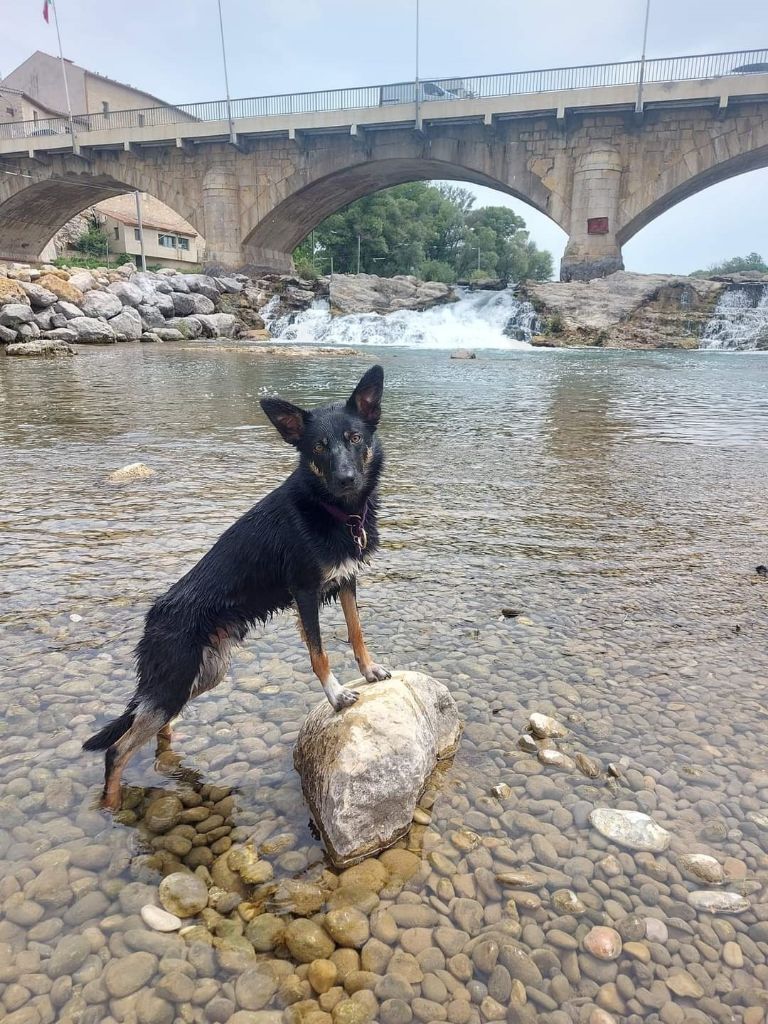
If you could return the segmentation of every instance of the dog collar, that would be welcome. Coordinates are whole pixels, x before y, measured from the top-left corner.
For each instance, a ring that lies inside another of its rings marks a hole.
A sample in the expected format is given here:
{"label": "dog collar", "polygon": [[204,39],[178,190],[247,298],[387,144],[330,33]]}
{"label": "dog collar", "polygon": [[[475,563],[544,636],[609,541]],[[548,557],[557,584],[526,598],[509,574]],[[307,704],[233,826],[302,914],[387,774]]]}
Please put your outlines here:
{"label": "dog collar", "polygon": [[347,526],[360,554],[368,547],[368,539],[365,527],[369,511],[369,500],[365,501],[361,514],[351,514],[336,506],[320,502],[321,507],[333,518],[338,522]]}

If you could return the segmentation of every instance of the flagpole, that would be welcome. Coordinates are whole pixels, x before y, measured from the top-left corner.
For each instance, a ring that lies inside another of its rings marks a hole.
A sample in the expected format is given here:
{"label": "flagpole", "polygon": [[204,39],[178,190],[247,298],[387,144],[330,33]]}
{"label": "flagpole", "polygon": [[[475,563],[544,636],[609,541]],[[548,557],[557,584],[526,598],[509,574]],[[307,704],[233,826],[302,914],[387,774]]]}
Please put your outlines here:
{"label": "flagpole", "polygon": [[236,138],[232,116],[230,93],[229,89],[227,59],[226,53],[223,23],[221,0],[218,0],[218,8],[224,76],[225,80],[226,101],[227,115],[229,124],[230,140],[232,144],[236,144]]}
{"label": "flagpole", "polygon": [[67,78],[61,40],[57,11],[57,2],[49,4],[53,7],[54,19],[57,35],[61,67],[66,99],[67,110],[72,141],[74,146],[75,137],[74,126]]}

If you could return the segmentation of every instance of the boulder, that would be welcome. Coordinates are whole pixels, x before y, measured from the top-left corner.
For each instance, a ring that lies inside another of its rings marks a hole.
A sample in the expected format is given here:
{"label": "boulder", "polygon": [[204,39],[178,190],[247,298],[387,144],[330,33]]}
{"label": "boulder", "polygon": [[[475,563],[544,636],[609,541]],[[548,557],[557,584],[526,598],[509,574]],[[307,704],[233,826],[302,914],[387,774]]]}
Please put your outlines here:
{"label": "boulder", "polygon": [[182,276],[188,287],[190,292],[202,294],[215,303],[220,295],[220,291],[214,278],[201,274],[187,274]]}
{"label": "boulder", "polygon": [[20,339],[33,339],[39,337],[41,332],[39,325],[34,321],[18,325],[16,329]]}
{"label": "boulder", "polygon": [[0,325],[0,344],[7,344],[12,343],[16,340],[17,336],[16,330],[6,326]]}
{"label": "boulder", "polygon": [[212,337],[219,337],[234,338],[236,335],[237,319],[234,315],[226,313],[214,313],[210,314],[199,314],[195,317],[202,325],[205,336]]}
{"label": "boulder", "polygon": [[361,692],[357,702],[337,714],[325,699],[310,712],[302,726],[294,749],[294,763],[301,777],[303,791],[333,862],[340,867],[388,847],[409,830],[418,799],[437,761],[455,752],[462,729],[455,703],[445,685],[422,673],[397,671],[390,680],[369,685],[360,680],[350,685]]}
{"label": "boulder", "polygon": [[110,319],[108,325],[114,333],[118,341],[138,341],[141,336],[143,328],[141,318],[137,310],[129,306],[125,306],[120,314]]}
{"label": "boulder", "polygon": [[78,343],[89,344],[110,344],[116,341],[115,335],[110,325],[103,320],[87,316],[73,319],[69,322],[71,329],[75,331]]}
{"label": "boulder", "polygon": [[45,309],[57,302],[57,295],[49,290],[36,283],[28,282],[22,282],[21,285],[34,308],[39,309]]}
{"label": "boulder", "polygon": [[117,267],[115,273],[121,277],[126,279],[131,277],[137,273],[137,268],[136,264],[132,262],[128,262],[121,265],[122,266]]}
{"label": "boulder", "polygon": [[333,275],[330,284],[330,299],[332,311],[341,315],[367,313],[385,314],[399,310],[423,310],[439,304],[455,301],[455,295],[448,285],[437,282],[426,282],[410,275],[401,275],[390,278],[361,274],[357,275]]}
{"label": "boulder", "polygon": [[69,283],[84,293],[97,287],[96,280],[91,272],[87,270],[79,270],[70,274]]}
{"label": "boulder", "polygon": [[458,360],[473,360],[477,358],[474,351],[467,349],[459,349],[452,352],[449,359]]}
{"label": "boulder", "polygon": [[166,293],[158,291],[154,297],[153,304],[162,315],[166,318],[173,317],[175,313],[172,293]]}
{"label": "boulder", "polygon": [[[201,337],[203,333],[203,326],[195,316],[170,318],[167,322],[166,327],[174,329],[181,333],[182,338],[193,339]],[[160,336],[165,340],[169,340],[163,336],[161,331]]]}
{"label": "boulder", "polygon": [[9,303],[28,303],[29,300],[23,288],[21,283],[4,277],[0,277],[0,306]]}
{"label": "boulder", "polygon": [[0,326],[16,329],[23,324],[31,323],[34,319],[34,314],[30,305],[19,302],[20,303],[8,303],[0,307]]}
{"label": "boulder", "polygon": [[214,279],[221,292],[229,293],[236,293],[242,291],[244,287],[244,283],[237,279],[230,277],[217,277]]}
{"label": "boulder", "polygon": [[37,284],[46,289],[52,292],[60,299],[74,304],[80,306],[84,300],[83,292],[70,281],[62,278],[55,273],[49,273],[42,276],[38,279]]}
{"label": "boulder", "polygon": [[144,295],[142,289],[132,283],[132,281],[118,281],[108,286],[108,291],[117,296],[120,300],[123,306],[133,307],[137,307],[144,301]]}
{"label": "boulder", "polygon": [[187,316],[199,313],[206,314],[210,314],[214,312],[215,308],[214,303],[203,294],[189,291],[185,293],[179,292],[173,292],[172,296],[174,312],[178,316]]}
{"label": "boulder", "polygon": [[183,293],[187,293],[189,291],[189,287],[186,281],[186,275],[182,275],[172,271],[164,270],[162,273],[166,280],[172,291]]}
{"label": "boulder", "polygon": [[180,330],[170,327],[163,328],[158,328],[153,332],[161,342],[172,342],[184,340],[184,336]]}
{"label": "boulder", "polygon": [[68,328],[55,328],[46,332],[41,336],[48,340],[55,340],[70,343],[75,343],[77,340],[77,335],[75,331]]}
{"label": "boulder", "polygon": [[49,357],[70,356],[75,354],[71,346],[64,341],[49,339],[36,339],[25,343],[16,343],[8,345],[5,350],[7,355],[29,357],[36,356]]}
{"label": "boulder", "polygon": [[123,305],[119,297],[108,291],[92,290],[85,295],[80,304],[82,311],[86,317],[103,317],[108,319],[117,315],[123,310]]}
{"label": "boulder", "polygon": [[149,329],[157,327],[165,327],[165,318],[157,306],[143,301],[138,307],[138,312],[144,327]]}
{"label": "boulder", "polygon": [[56,312],[62,314],[68,321],[77,317],[81,317],[85,315],[81,309],[76,305],[70,302],[61,299],[55,306],[54,308]]}
{"label": "boulder", "polygon": [[[142,463],[138,462],[126,465],[108,475],[107,481],[111,483],[122,483],[149,478],[155,475],[155,471]],[[160,832],[168,829],[155,827],[158,823],[157,816],[153,819],[150,819],[151,830]],[[158,809],[160,813],[165,813],[167,808],[163,807]],[[173,827],[174,821],[170,824],[166,821],[167,828]]]}

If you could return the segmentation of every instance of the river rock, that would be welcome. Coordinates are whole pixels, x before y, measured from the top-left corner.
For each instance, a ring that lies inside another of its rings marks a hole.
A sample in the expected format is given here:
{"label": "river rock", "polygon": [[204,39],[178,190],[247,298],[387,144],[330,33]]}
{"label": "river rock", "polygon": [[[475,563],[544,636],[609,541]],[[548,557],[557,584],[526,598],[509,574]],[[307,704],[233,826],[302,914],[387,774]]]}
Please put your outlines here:
{"label": "river rock", "polygon": [[104,969],[102,976],[103,983],[110,996],[114,998],[122,998],[136,992],[146,984],[155,972],[157,960],[153,954],[141,951],[132,953],[127,956],[113,959],[109,961]]}
{"label": "river rock", "polygon": [[165,877],[160,883],[159,890],[159,899],[166,911],[180,918],[193,917],[206,907],[208,902],[208,891],[204,881],[195,875],[184,872],[173,872]]}
{"label": "river rock", "polygon": [[698,890],[688,893],[688,901],[695,909],[715,914],[720,913],[731,913],[735,914],[742,913],[749,909],[750,903],[746,898],[737,893],[720,891]]}
{"label": "river rock", "polygon": [[603,836],[629,849],[640,851],[661,852],[667,848],[671,839],[671,834],[660,826],[649,816],[641,812],[609,808],[597,808],[591,812],[589,819],[594,828]]}
{"label": "river rock", "polygon": [[82,306],[84,296],[82,291],[70,280],[66,280],[54,273],[49,273],[39,277],[36,283],[41,287],[54,293],[59,299],[73,304],[79,307]]}
{"label": "river rock", "polygon": [[444,685],[420,672],[395,672],[392,679],[367,685],[361,679],[350,686],[361,690],[358,702],[336,714],[325,699],[312,710],[302,725],[294,751],[294,763],[301,776],[303,790],[333,861],[340,866],[389,846],[409,830],[418,799],[438,759],[451,755],[458,745],[461,729],[455,702]]}
{"label": "river rock", "polygon": [[309,919],[297,918],[290,923],[286,929],[284,939],[289,951],[293,957],[301,963],[310,963],[317,959],[328,959],[334,951],[334,943],[328,934],[319,924]]}
{"label": "river rock", "polygon": [[437,282],[426,282],[408,274],[385,278],[367,274],[351,275],[335,274],[330,280],[330,300],[333,313],[342,315],[368,313],[385,314],[399,310],[424,310],[439,304],[456,301],[452,289],[447,285]]}
{"label": "river rock", "polygon": [[123,307],[120,298],[110,292],[97,290],[92,290],[85,295],[79,305],[86,317],[96,318],[100,317],[109,318],[118,315]]}
{"label": "river rock", "polygon": [[21,286],[29,299],[33,307],[37,309],[46,309],[57,302],[58,298],[56,294],[34,282],[20,282]]}
{"label": "river rock", "polygon": [[[129,464],[114,471],[106,479],[112,483],[122,483],[151,477],[155,475],[155,471],[142,463],[138,462]],[[173,823],[166,826],[166,828],[171,828]],[[166,829],[160,828],[156,831],[163,831]]]}
{"label": "river rock", "polygon": [[48,357],[71,356],[75,354],[74,349],[66,341],[51,339],[35,339],[24,343],[15,343],[7,346],[5,354],[12,356],[33,357],[31,356]]}
{"label": "river rock", "polygon": [[12,280],[0,275],[0,306],[9,303],[21,303],[28,304],[29,300],[20,282]]}
{"label": "river rock", "polygon": [[172,932],[180,929],[182,925],[181,919],[174,914],[153,905],[149,904],[142,907],[140,913],[142,918],[147,925],[155,931],[166,932]]}
{"label": "river rock", "polygon": [[209,314],[197,313],[196,318],[202,325],[205,336],[212,337],[217,337],[234,338],[236,335],[237,322],[237,317],[228,313],[211,313]]}
{"label": "river rock", "polygon": [[186,292],[186,293],[174,291],[171,296],[173,304],[173,308],[176,316],[184,317],[196,314],[212,314],[215,309],[214,303],[206,296],[198,292]]}
{"label": "river rock", "polygon": [[583,942],[584,948],[591,954],[599,959],[609,961],[617,959],[622,952],[622,940],[620,935],[614,928],[599,926],[591,929],[584,937]]}
{"label": "river rock", "polygon": [[474,351],[467,349],[459,349],[454,351],[450,355],[450,359],[455,360],[473,360],[477,358],[476,354]]}
{"label": "river rock", "polygon": [[529,719],[529,727],[534,736],[541,738],[553,738],[562,737],[567,734],[567,729],[555,719],[549,716],[539,713],[532,713]]}
{"label": "river rock", "polygon": [[83,269],[72,272],[69,277],[69,284],[83,293],[98,287],[95,278],[91,272]]}
{"label": "river rock", "polygon": [[713,857],[702,854],[686,854],[678,857],[677,863],[680,870],[689,877],[706,884],[715,885],[723,884],[725,877],[725,873],[721,864]]}

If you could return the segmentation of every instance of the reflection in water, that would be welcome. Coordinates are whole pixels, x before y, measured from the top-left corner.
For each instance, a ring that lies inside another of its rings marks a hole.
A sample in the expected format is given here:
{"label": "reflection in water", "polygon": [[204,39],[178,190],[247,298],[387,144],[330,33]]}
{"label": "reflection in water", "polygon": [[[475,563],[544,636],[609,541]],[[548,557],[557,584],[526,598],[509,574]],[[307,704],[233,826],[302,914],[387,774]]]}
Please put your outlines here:
{"label": "reflection in water", "polygon": [[[237,1012],[329,1024],[347,1019],[483,1021],[500,1019],[582,1022],[597,1005],[617,1021],[756,1020],[767,988],[768,758],[765,751],[768,587],[753,567],[768,560],[768,381],[763,358],[680,353],[509,353],[453,363],[442,353],[378,352],[388,374],[382,432],[388,456],[382,519],[384,548],[359,585],[371,646],[392,666],[426,670],[449,684],[467,725],[456,760],[430,781],[419,817],[397,856],[358,871],[355,899],[371,936],[360,950],[336,943],[330,989],[276,936],[294,914],[319,915],[345,902],[352,887],[327,868],[290,757],[301,720],[321,695],[292,622],[285,616],[256,631],[234,659],[231,681],[189,708],[171,748],[132,762],[122,814],[115,822],[92,809],[101,785],[101,759],[82,755],[79,744],[105,716],[121,710],[134,681],[131,655],[148,603],[206,551],[224,527],[284,477],[293,460],[257,409],[260,394],[276,392],[309,406],[343,395],[372,359],[270,360],[214,347],[122,346],[60,363],[0,362],[0,689],[0,1004],[6,1017],[24,1020],[227,1020]],[[186,939],[151,933],[138,914],[156,898],[159,877],[179,866],[196,871],[219,891]],[[619,849],[588,827],[594,805],[643,810],[673,834],[669,850],[655,856]],[[684,873],[679,858],[690,851],[714,856],[728,876],[720,890],[745,892],[750,910],[714,917],[691,907],[687,894],[706,885]],[[562,752],[594,759],[601,771],[592,779],[565,762],[549,768],[517,746],[531,710],[554,714],[568,729]],[[269,877],[226,900],[237,874],[223,855],[251,842]],[[356,674],[338,608],[323,615],[334,672],[345,682]],[[594,923],[617,929],[625,948],[616,960],[600,961],[583,944]],[[152,479],[119,488],[103,483],[111,469],[138,459],[158,471]]]}

